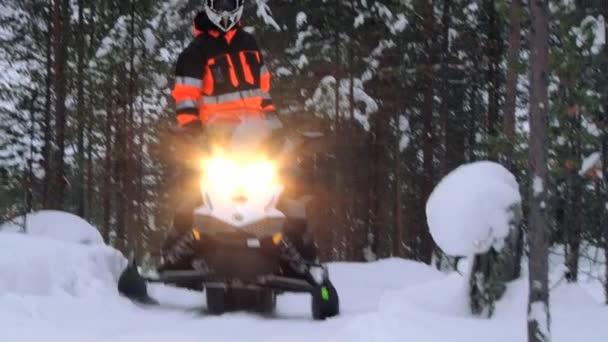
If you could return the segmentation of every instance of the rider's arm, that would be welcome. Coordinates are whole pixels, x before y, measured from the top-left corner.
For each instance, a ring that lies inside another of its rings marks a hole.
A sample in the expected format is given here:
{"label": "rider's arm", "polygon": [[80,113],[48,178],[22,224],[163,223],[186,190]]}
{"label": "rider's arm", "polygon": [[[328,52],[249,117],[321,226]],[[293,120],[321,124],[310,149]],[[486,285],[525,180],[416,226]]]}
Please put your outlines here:
{"label": "rider's arm", "polygon": [[257,43],[255,43],[257,52],[260,57],[261,64],[260,75],[260,88],[265,94],[264,99],[262,103],[262,111],[274,112],[275,108],[272,99],[270,95],[271,85],[271,79],[272,77],[268,69],[264,63],[261,52],[257,46]]}
{"label": "rider's arm", "polygon": [[201,56],[197,56],[196,50],[192,45],[183,51],[180,55],[176,66],[175,85],[172,92],[173,97],[176,103],[176,115],[178,123],[182,127],[193,125],[200,125],[199,113],[198,108],[202,93],[202,89],[203,69],[200,65],[204,65]]}

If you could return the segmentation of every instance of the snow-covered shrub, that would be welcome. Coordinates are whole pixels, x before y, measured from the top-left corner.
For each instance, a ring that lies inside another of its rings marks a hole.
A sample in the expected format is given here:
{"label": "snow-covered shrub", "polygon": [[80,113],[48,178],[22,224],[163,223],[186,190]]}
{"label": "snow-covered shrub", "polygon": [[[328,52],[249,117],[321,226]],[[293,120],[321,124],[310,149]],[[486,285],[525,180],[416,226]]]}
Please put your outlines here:
{"label": "snow-covered shrub", "polygon": [[26,222],[25,233],[31,235],[40,236],[65,242],[84,244],[103,244],[104,242],[102,237],[98,230],[80,217],[69,213],[58,211],[39,211],[39,212],[27,214],[27,217],[18,217],[5,224],[0,227],[0,232],[23,232],[23,223]]}
{"label": "snow-covered shrub", "polygon": [[[18,217],[0,227],[0,293],[10,293],[22,295],[46,296],[60,294],[76,297],[97,297],[117,294],[116,282],[127,261],[120,252],[104,244],[101,236],[97,229],[79,217],[65,212],[55,211],[40,211],[23,217]],[[26,222],[25,234],[22,234],[23,222]]]}
{"label": "snow-covered shrub", "polygon": [[[493,315],[496,301],[502,297],[506,289],[506,283],[518,277],[519,254],[518,249],[519,231],[515,229],[521,216],[521,197],[518,184],[514,176],[502,166],[493,162],[483,161],[461,166],[445,177],[433,191],[427,204],[427,217],[432,236],[440,248],[449,255],[469,257],[469,273],[467,277],[470,307],[473,314],[489,317]],[[509,248],[502,249],[507,241]]]}
{"label": "snow-covered shrub", "polygon": [[492,247],[498,250],[502,248],[505,239],[509,234],[512,223],[516,218],[520,209],[521,197],[518,184],[514,176],[505,168],[499,164],[487,161],[482,161],[461,166],[446,176],[437,186],[432,193],[427,203],[426,210],[430,231],[437,245],[446,253],[453,256],[470,256],[487,252]]}
{"label": "snow-covered shrub", "polygon": [[119,275],[126,265],[126,260],[121,253],[112,248],[101,244],[89,245],[81,245],[38,236],[29,236],[22,234],[5,232],[0,234],[0,293],[11,293],[21,295],[47,296],[57,294],[63,294],[75,297],[97,297],[117,294],[116,283]]}

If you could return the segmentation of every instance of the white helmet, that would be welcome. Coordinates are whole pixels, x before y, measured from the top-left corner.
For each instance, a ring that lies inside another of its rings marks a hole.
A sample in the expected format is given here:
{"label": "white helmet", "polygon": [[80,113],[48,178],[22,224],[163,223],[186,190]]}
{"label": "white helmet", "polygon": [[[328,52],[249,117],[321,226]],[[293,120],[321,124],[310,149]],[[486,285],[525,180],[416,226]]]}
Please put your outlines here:
{"label": "white helmet", "polygon": [[205,0],[205,12],[212,23],[225,32],[227,32],[233,28],[240,20],[243,14],[244,0]]}

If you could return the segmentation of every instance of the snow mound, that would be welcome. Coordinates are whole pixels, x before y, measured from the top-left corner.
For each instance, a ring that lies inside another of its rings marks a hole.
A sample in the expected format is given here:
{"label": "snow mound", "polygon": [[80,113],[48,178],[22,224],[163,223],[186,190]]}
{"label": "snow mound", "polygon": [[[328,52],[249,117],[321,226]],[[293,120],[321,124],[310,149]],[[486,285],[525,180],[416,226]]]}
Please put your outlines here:
{"label": "snow mound", "polygon": [[471,317],[471,313],[468,296],[468,288],[462,275],[455,272],[453,272],[437,280],[430,281],[403,289],[393,295],[386,296],[381,303],[387,311],[397,312],[401,311],[403,306],[418,307],[421,311],[456,318],[466,318]]}
{"label": "snow mound", "polygon": [[13,233],[2,233],[0,237],[0,294],[31,295],[40,296],[65,295],[73,297],[95,297],[112,295],[117,296],[116,284],[120,273],[126,265],[126,259],[116,250],[104,245],[79,245],[45,238]]}
{"label": "snow mound", "polygon": [[450,255],[459,256],[467,256],[488,251],[491,247],[500,248],[510,229],[510,222],[514,219],[515,209],[521,204],[521,196],[519,192],[519,186],[514,176],[505,168],[499,164],[487,161],[483,161],[461,166],[446,176],[436,187],[428,200],[426,208],[427,219],[433,239],[443,251]]}
{"label": "snow mound", "polygon": [[[75,215],[69,213],[58,211],[39,211],[39,212],[27,214],[26,219],[27,224],[26,233],[32,235],[44,237],[61,241],[88,245],[91,244],[103,244],[103,238],[97,229],[81,218]],[[21,232],[24,216],[13,219],[10,223],[0,226],[0,232]]]}

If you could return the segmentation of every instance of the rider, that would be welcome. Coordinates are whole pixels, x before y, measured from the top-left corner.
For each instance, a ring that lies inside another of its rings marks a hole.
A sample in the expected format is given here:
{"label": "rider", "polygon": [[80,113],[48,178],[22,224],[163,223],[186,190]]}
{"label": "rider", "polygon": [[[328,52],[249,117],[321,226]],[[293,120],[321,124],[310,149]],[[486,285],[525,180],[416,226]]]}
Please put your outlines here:
{"label": "rider", "polygon": [[[227,123],[238,121],[245,115],[249,117],[258,117],[274,113],[275,109],[270,96],[271,75],[263,62],[262,55],[253,36],[244,30],[240,21],[243,13],[244,0],[205,0],[204,10],[194,18],[194,39],[179,56],[176,67],[175,84],[172,94],[176,103],[176,115],[178,124],[188,135],[199,136],[210,121]],[[162,247],[164,264],[161,268],[179,267],[184,260],[183,255],[189,252],[185,246],[180,246],[180,238],[192,228],[192,211],[198,199],[183,199],[175,214],[173,228]],[[184,174],[181,194],[194,194],[187,189],[198,188],[193,184],[193,177]]]}
{"label": "rider", "polygon": [[206,0],[203,12],[199,13],[194,20],[194,28],[195,38],[191,43],[180,55],[177,63],[175,84],[173,94],[177,107],[177,119],[180,126],[197,130],[204,126],[210,119],[229,120],[246,113],[257,113],[275,111],[269,92],[271,76],[263,62],[262,57],[254,37],[243,29],[240,21],[243,11],[243,0]]}

